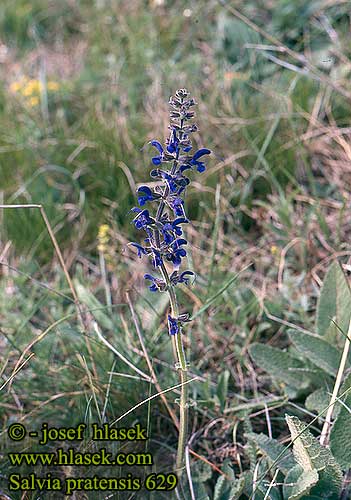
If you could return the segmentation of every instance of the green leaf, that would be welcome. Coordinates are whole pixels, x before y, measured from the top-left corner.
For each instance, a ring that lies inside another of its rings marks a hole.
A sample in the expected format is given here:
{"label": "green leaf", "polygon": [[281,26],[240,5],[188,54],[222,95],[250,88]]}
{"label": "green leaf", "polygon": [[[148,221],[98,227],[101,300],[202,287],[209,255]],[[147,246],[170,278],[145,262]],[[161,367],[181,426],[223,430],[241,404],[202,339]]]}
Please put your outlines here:
{"label": "green leaf", "polygon": [[316,470],[319,474],[319,480],[316,486],[312,489],[311,494],[318,495],[320,499],[337,499],[342,485],[342,471],[329,449],[320,445],[319,441],[310,433],[305,424],[296,417],[286,415],[286,420],[289,427],[293,443],[293,452],[296,460],[305,472]]}
{"label": "green leaf", "polygon": [[254,433],[249,433],[245,434],[248,439],[253,441],[259,449],[269,460],[272,463],[278,459],[274,469],[279,468],[285,474],[296,465],[296,463],[292,454],[287,448],[274,439],[271,439],[262,433],[258,434]]}
{"label": "green leaf", "polygon": [[326,274],[318,302],[317,307],[317,315],[316,328],[319,335],[324,336],[328,329],[333,318],[342,331],[347,332],[348,326],[350,320],[351,304],[351,295],[349,286],[342,270],[338,262],[335,261],[330,267]]}
{"label": "green leaf", "polygon": [[[342,468],[342,469],[346,470],[351,467],[351,395],[351,391],[343,398],[345,406],[341,405],[338,416],[333,425],[330,437],[330,447],[334,456]],[[351,374],[349,374],[340,390],[340,395],[342,393],[351,387]]]}
{"label": "green leaf", "polygon": [[210,500],[210,498],[207,493],[204,484],[200,482],[195,482],[194,480],[193,484],[194,494],[196,499],[203,500]]}
{"label": "green leaf", "polygon": [[102,311],[107,308],[104,307],[88,289],[76,280],[75,279],[74,283],[78,298],[84,305],[88,306],[89,309],[99,325],[104,328],[109,330],[113,330],[114,326],[112,320]]}
{"label": "green leaf", "polygon": [[217,387],[217,396],[219,400],[220,404],[220,409],[222,413],[224,410],[227,398],[228,386],[228,382],[230,375],[230,374],[229,370],[225,370],[220,374]]}
{"label": "green leaf", "polygon": [[312,487],[316,485],[319,479],[319,474],[315,469],[304,471],[300,465],[296,465],[295,467],[290,470],[285,479],[283,489],[283,493],[284,499],[291,500],[298,500],[305,495],[309,493]]}
{"label": "green leaf", "polygon": [[290,354],[282,350],[263,344],[255,343],[250,346],[249,352],[252,358],[257,365],[267,372],[274,378],[296,389],[301,389],[308,386],[308,378],[303,376],[299,372],[299,370],[304,368],[303,362],[294,357]]}
{"label": "green leaf", "polygon": [[320,368],[330,375],[336,376],[340,361],[341,355],[338,349],[337,349],[328,342],[316,335],[315,335],[293,330],[289,330],[289,336],[291,340],[300,353],[318,367]]}
{"label": "green leaf", "polygon": [[[244,471],[241,476],[244,480],[243,491],[245,498],[247,497],[252,499],[253,497],[257,500],[281,500],[281,496],[278,488],[272,486],[270,481],[264,480],[260,480],[257,482],[254,481],[253,473],[249,471]],[[253,493],[253,485],[255,483],[255,489]],[[261,470],[258,475],[260,477]],[[242,500],[242,496],[238,499]]]}
{"label": "green leaf", "polygon": [[239,499],[243,491],[244,487],[245,481],[244,477],[240,477],[238,480],[228,481],[225,476],[221,475],[218,479],[215,486],[214,496],[214,500],[235,500]]}
{"label": "green leaf", "polygon": [[311,411],[315,411],[319,414],[321,414],[324,409],[324,415],[325,414],[327,410],[325,410],[328,406],[330,399],[330,398],[327,393],[324,389],[320,388],[313,392],[307,397],[305,401],[305,408]]}
{"label": "green leaf", "polygon": [[212,471],[213,473],[211,466],[205,462],[198,460],[194,465],[192,474],[193,480],[194,482],[203,483],[204,483],[209,480],[212,476]]}
{"label": "green leaf", "polygon": [[[244,488],[245,482],[245,477],[240,477],[235,480],[235,475],[233,470],[230,464],[231,463],[229,459],[226,459],[222,467],[222,471],[227,476],[221,475],[216,482],[214,493],[214,500],[235,500],[239,498]],[[229,481],[227,477],[231,478]]]}

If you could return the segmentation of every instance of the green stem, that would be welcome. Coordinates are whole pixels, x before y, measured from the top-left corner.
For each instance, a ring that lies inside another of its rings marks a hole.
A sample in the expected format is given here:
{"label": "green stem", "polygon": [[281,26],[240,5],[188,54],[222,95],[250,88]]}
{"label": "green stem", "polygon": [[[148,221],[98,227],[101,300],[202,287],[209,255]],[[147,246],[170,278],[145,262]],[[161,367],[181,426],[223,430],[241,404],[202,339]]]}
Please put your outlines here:
{"label": "green stem", "polygon": [[[188,396],[187,375],[187,365],[182,336],[181,326],[179,324],[179,330],[177,334],[172,336],[173,350],[176,366],[178,367],[181,386],[181,393],[179,405],[180,409],[179,430],[177,455],[176,464],[176,470],[179,479],[181,477],[184,465],[185,451],[187,435],[188,417],[188,407],[187,400]],[[163,277],[168,287],[168,291],[170,299],[171,311],[172,318],[177,318],[179,315],[179,310],[176,295],[172,285],[170,281],[168,272],[163,262],[160,267]]]}
{"label": "green stem", "polygon": [[[178,333],[172,336],[172,344],[175,363],[179,371],[179,375],[181,386],[180,407],[179,430],[177,455],[176,464],[176,471],[179,480],[183,471],[187,436],[188,414],[188,408],[187,399],[188,395],[187,376],[187,364],[182,337],[182,329],[180,324],[178,324]],[[179,310],[175,291],[164,263],[160,266],[161,273],[166,284],[170,300],[171,312],[171,317],[177,319],[179,316]],[[161,201],[156,214],[156,222],[160,221],[165,207],[165,200],[169,194],[169,188],[167,184],[163,194],[163,200]],[[160,233],[156,226],[154,233],[156,247],[160,248]],[[177,167],[179,155],[178,151],[171,170],[171,174],[175,173]],[[183,125],[183,118],[180,123],[180,132],[182,135]]]}
{"label": "green stem", "polygon": [[182,474],[184,465],[184,463],[186,442],[187,438],[188,416],[188,406],[187,399],[188,395],[187,372],[188,371],[180,369],[180,381],[183,385],[181,387],[180,410],[179,430],[178,445],[176,465],[177,473],[179,480]]}

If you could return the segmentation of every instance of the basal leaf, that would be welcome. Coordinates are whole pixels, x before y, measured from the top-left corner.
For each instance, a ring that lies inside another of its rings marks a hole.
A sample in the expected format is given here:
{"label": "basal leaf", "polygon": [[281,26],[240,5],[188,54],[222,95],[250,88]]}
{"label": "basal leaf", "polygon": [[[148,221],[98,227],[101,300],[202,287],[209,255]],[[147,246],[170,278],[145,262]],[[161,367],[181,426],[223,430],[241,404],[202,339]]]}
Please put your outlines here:
{"label": "basal leaf", "polygon": [[[214,496],[214,500],[234,500],[239,499],[244,488],[245,484],[245,479],[243,475],[237,479],[235,477],[234,472],[230,464],[230,460],[226,460],[222,466],[222,470],[227,476],[222,475],[218,478],[215,487]],[[228,481],[227,477],[232,478]]]}
{"label": "basal leaf", "polygon": [[289,330],[289,336],[291,340],[300,353],[304,355],[310,361],[330,375],[335,376],[338,369],[341,356],[341,352],[336,348],[323,339],[318,336],[294,330]]}
{"label": "basal leaf", "polygon": [[304,363],[286,352],[276,348],[262,344],[255,343],[250,346],[249,351],[250,354],[256,364],[271,375],[271,376],[279,381],[284,382],[288,385],[294,388],[299,389],[305,388],[308,384],[308,378],[300,375],[302,374],[298,371],[304,368]]}
{"label": "basal leaf", "polygon": [[321,446],[319,442],[306,427],[307,426],[296,417],[287,415],[286,419],[291,435],[293,443],[293,452],[296,460],[305,472],[316,470],[319,475],[319,480],[317,484],[311,491],[312,498],[329,499],[337,499],[341,488],[342,480],[342,472],[339,465],[328,448]]}
{"label": "basal leaf", "polygon": [[338,326],[345,332],[347,332],[351,311],[351,292],[344,274],[338,262],[333,262],[326,274],[321,291],[317,306],[317,315],[316,328],[319,335],[324,336],[328,329],[332,319],[334,319]]}
{"label": "basal leaf", "polygon": [[258,434],[254,433],[248,433],[244,435],[249,439],[253,441],[263,454],[268,458],[271,463],[275,462],[277,458],[278,461],[275,467],[280,469],[285,474],[296,465],[296,463],[291,451],[274,439],[271,439],[267,436],[262,433]]}
{"label": "basal leaf", "polygon": [[327,408],[330,400],[330,397],[324,389],[320,388],[313,392],[307,397],[305,401],[305,405],[306,409],[312,411],[316,411],[317,413],[321,413],[324,409],[324,416],[326,412],[325,408]]}
{"label": "basal leaf", "polygon": [[283,490],[284,499],[289,500],[299,500],[310,492],[311,488],[316,485],[319,479],[319,474],[315,469],[304,471],[300,465],[295,465],[295,467],[290,470],[285,479]]}
{"label": "basal leaf", "polygon": [[[344,397],[344,406],[340,405],[339,413],[332,427],[330,438],[330,447],[333,454],[337,461],[344,470],[346,470],[351,467],[351,391]],[[351,387],[351,374],[349,374],[340,390],[341,394]]]}

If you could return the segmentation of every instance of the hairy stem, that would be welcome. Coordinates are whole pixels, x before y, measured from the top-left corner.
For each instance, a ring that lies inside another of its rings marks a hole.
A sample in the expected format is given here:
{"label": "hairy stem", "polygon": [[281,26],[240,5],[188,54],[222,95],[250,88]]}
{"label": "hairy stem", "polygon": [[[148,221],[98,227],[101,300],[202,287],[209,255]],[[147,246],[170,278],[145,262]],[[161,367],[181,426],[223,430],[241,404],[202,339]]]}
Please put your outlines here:
{"label": "hairy stem", "polygon": [[[177,452],[176,467],[178,478],[182,477],[181,476],[184,463],[187,434],[188,416],[188,408],[187,399],[188,395],[187,378],[187,365],[182,336],[181,326],[179,326],[179,330],[177,334],[172,336],[173,350],[176,366],[178,367],[181,386],[181,393],[179,405],[180,409],[179,428],[178,447]],[[177,318],[179,314],[178,304],[175,292],[169,278],[169,275],[166,268],[163,263],[160,267],[164,279],[167,284],[170,301],[172,317]]]}
{"label": "hairy stem", "polygon": [[[182,337],[182,329],[180,324],[178,324],[178,333],[172,336],[172,345],[175,364],[179,371],[179,375],[181,386],[181,393],[179,405],[180,409],[179,424],[179,430],[177,456],[176,463],[176,471],[179,479],[181,476],[184,464],[186,440],[187,438],[188,412],[188,408],[187,399],[188,395],[187,378],[187,364]],[[179,311],[176,294],[167,270],[163,262],[159,268],[166,284],[169,296],[171,309],[171,316],[176,319],[179,317]],[[156,223],[160,221],[165,207],[165,203],[162,199],[158,208],[156,216]],[[154,231],[154,237],[157,247],[160,248],[160,234],[157,228]],[[171,174],[175,173],[178,164],[179,154],[179,149],[178,151],[171,170]],[[166,199],[169,194],[169,186],[167,184],[162,197]],[[183,134],[183,119],[180,122],[180,134]]]}

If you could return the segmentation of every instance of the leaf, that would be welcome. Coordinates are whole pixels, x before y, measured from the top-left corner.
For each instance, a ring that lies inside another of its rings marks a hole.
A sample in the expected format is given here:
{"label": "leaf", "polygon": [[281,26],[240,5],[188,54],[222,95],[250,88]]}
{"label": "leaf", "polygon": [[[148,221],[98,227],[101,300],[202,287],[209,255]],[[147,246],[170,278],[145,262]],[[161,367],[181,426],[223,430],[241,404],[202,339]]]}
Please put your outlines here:
{"label": "leaf", "polygon": [[248,438],[246,439],[252,440],[263,454],[273,463],[278,459],[278,461],[276,464],[275,469],[279,468],[285,474],[296,465],[296,463],[291,451],[274,439],[270,439],[269,437],[262,433],[258,434],[254,433],[248,433],[244,435]]}
{"label": "leaf", "polygon": [[310,361],[330,375],[336,376],[340,361],[341,355],[338,349],[337,349],[319,336],[293,330],[289,330],[289,336],[291,340],[300,353],[304,355]]}
{"label": "leaf", "polygon": [[[244,479],[243,491],[245,498],[249,497],[247,498],[258,500],[280,500],[282,498],[278,489],[274,487],[271,487],[271,482],[266,480],[262,481],[262,480],[255,482],[255,489],[253,493],[254,478],[253,473],[249,471],[244,471],[240,477]],[[243,496],[238,499],[242,500]],[[259,477],[261,472],[259,471]],[[267,493],[268,489],[270,491]]]}
{"label": "leaf", "polygon": [[230,500],[239,500],[243,491],[245,483],[245,478],[243,477],[239,477],[232,486],[231,490],[230,491]]}
{"label": "leaf", "polygon": [[267,372],[274,378],[285,383],[294,388],[299,389],[307,387],[308,383],[308,378],[301,375],[298,370],[303,369],[304,366],[303,362],[294,357],[290,354],[286,352],[276,348],[262,344],[254,343],[249,348],[249,352],[252,358],[257,365]]}
{"label": "leaf", "polygon": [[220,409],[222,413],[224,410],[227,398],[228,386],[228,382],[230,375],[230,374],[229,370],[225,370],[220,374],[217,389],[217,396],[219,400],[220,404]]}
{"label": "leaf", "polygon": [[[351,395],[351,391],[344,397],[344,403],[346,406],[341,405],[338,416],[335,421],[332,428],[330,438],[330,447],[333,454],[342,469],[346,470],[351,467]],[[341,394],[351,387],[351,374],[349,374],[346,379],[340,391]]]}
{"label": "leaf", "polygon": [[221,475],[217,480],[214,492],[214,500],[235,500],[239,499],[242,493],[244,487],[245,481],[244,477],[240,477],[238,480],[228,481],[225,476]]}
{"label": "leaf", "polygon": [[203,461],[198,460],[194,465],[193,472],[192,471],[193,481],[199,483],[204,483],[212,477],[212,469],[210,465]]}
{"label": "leaf", "polygon": [[194,494],[196,499],[203,500],[210,500],[210,498],[207,493],[204,484],[200,482],[195,482],[194,480],[193,484]]}
{"label": "leaf", "polygon": [[[239,498],[243,490],[245,483],[245,477],[240,477],[235,480],[235,475],[233,470],[230,464],[230,460],[228,459],[223,462],[222,471],[227,476],[221,475],[216,482],[214,493],[214,500],[235,500]],[[227,477],[232,478],[228,481]]]}
{"label": "leaf", "polygon": [[325,408],[327,408],[329,403],[330,398],[327,393],[324,389],[320,388],[313,392],[307,397],[305,401],[305,408],[311,411],[316,411],[319,415],[324,409],[326,414],[326,412]]}
{"label": "leaf", "polygon": [[289,471],[285,479],[283,489],[283,493],[284,499],[291,500],[298,500],[305,495],[309,493],[312,487],[316,485],[319,479],[319,473],[314,469],[308,471],[304,471],[300,465],[297,465]]}
{"label": "leaf", "polygon": [[96,320],[99,325],[104,328],[109,330],[113,330],[114,326],[112,321],[103,311],[105,308],[88,289],[76,280],[75,279],[74,283],[78,298],[81,302],[87,306]]}
{"label": "leaf", "polygon": [[317,313],[316,328],[319,335],[324,336],[328,329],[332,318],[343,332],[347,332],[348,326],[350,320],[351,304],[351,296],[350,289],[344,274],[338,262],[334,261],[332,264],[326,274],[318,302],[317,307]]}
{"label": "leaf", "polygon": [[286,415],[286,419],[291,435],[293,443],[293,452],[296,460],[305,472],[315,470],[319,473],[319,480],[317,485],[312,489],[311,494],[320,495],[319,499],[327,499],[338,498],[342,483],[342,471],[329,449],[320,445],[319,441],[314,437],[306,427],[297,417]]}

